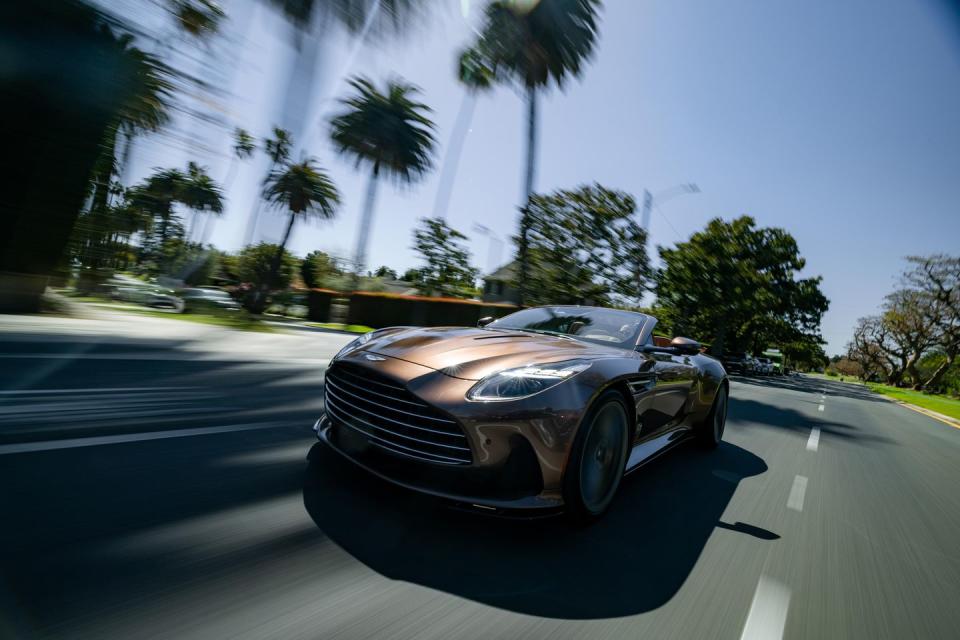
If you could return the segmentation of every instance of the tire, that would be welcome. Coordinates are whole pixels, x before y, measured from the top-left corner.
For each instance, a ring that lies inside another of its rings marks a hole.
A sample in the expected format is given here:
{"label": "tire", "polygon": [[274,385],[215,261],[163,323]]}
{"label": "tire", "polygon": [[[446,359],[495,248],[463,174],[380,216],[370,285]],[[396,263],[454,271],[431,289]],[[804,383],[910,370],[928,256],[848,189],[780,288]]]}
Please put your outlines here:
{"label": "tire", "polygon": [[726,421],[728,400],[727,385],[721,384],[717,392],[711,409],[705,420],[697,427],[696,436],[697,440],[702,447],[709,449],[714,449],[718,447],[722,439]]}
{"label": "tire", "polygon": [[600,395],[588,411],[577,434],[564,476],[563,493],[568,518],[578,524],[588,524],[598,519],[607,511],[615,496],[624,472],[629,448],[628,443],[630,429],[628,408],[621,394],[614,390],[608,390]]}

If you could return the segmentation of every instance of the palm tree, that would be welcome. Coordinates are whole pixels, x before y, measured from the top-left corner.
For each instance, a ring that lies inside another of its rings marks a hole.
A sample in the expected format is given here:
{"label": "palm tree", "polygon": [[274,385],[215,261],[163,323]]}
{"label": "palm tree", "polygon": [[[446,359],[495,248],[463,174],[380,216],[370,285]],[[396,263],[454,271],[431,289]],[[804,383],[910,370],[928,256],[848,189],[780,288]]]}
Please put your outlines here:
{"label": "palm tree", "polygon": [[237,127],[234,131],[233,155],[231,161],[224,183],[225,189],[228,190],[236,176],[236,172],[238,167],[238,162],[246,159],[252,156],[256,148],[255,140],[251,134],[243,128]]}
{"label": "palm tree", "polygon": [[[117,44],[125,61],[133,71],[129,90],[103,140],[102,149],[91,177],[91,210],[106,211],[110,199],[111,185],[114,177],[119,175],[129,158],[129,143],[135,136],[145,132],[156,132],[169,121],[173,85],[171,81],[171,70],[157,58],[133,46],[133,36],[127,34],[116,37]],[[119,163],[116,156],[118,139],[121,135],[125,139],[124,151]]]}
{"label": "palm tree", "polygon": [[365,264],[378,180],[382,171],[401,183],[410,184],[424,174],[431,166],[431,156],[435,142],[433,134],[434,125],[427,115],[432,111],[427,106],[414,100],[413,96],[419,92],[417,88],[400,80],[390,81],[382,94],[367,78],[355,77],[349,83],[356,93],[340,102],[347,110],[331,119],[331,137],[340,152],[353,156],[358,166],[365,161],[372,167],[362,214],[354,262],[354,284],[357,285]]}
{"label": "palm tree", "polygon": [[355,40],[354,49],[347,56],[353,58],[358,48],[376,38],[404,33],[409,26],[418,24],[428,8],[439,3],[428,0],[267,0],[267,3],[279,9],[294,27],[291,38],[294,52],[280,96],[281,123],[305,144],[309,140],[307,126],[311,112],[310,105],[316,94],[317,72],[318,62],[323,59],[322,44],[329,39],[323,37],[332,27],[340,26]]}
{"label": "palm tree", "polygon": [[[267,138],[264,142],[264,149],[271,161],[268,176],[272,174],[288,160],[293,141],[289,132],[274,125],[273,132],[273,138]],[[244,245],[249,245],[253,240],[256,231],[261,205],[261,200],[256,198],[249,218],[244,240]]]}
{"label": "palm tree", "polygon": [[220,188],[207,173],[205,169],[190,161],[188,165],[188,171],[182,184],[177,200],[193,211],[190,228],[187,234],[188,240],[194,230],[198,213],[221,214],[223,210],[223,195]]}
{"label": "palm tree", "polygon": [[519,278],[521,302],[524,296],[529,266],[527,237],[529,228],[528,203],[534,188],[536,165],[537,117],[537,93],[553,83],[562,89],[568,76],[579,76],[583,65],[592,54],[597,35],[597,12],[601,0],[541,0],[535,3],[518,0],[496,0],[487,7],[484,26],[475,47],[494,70],[498,80],[518,83],[525,90],[527,105],[526,167],[524,181],[524,205],[521,215],[519,239],[520,274]]}
{"label": "palm tree", "polygon": [[154,173],[142,182],[127,190],[127,199],[129,206],[141,212],[145,221],[145,238],[141,245],[138,260],[151,259],[155,260],[159,267],[163,268],[163,249],[171,237],[182,236],[183,226],[173,211],[173,204],[179,200],[187,177],[178,169],[156,169]]}
{"label": "palm tree", "polygon": [[[236,177],[239,166],[239,162],[252,156],[256,148],[255,140],[249,132],[242,128],[236,126],[234,133],[233,155],[223,184],[223,192],[228,193]],[[201,243],[205,243],[210,236],[212,229],[213,217],[209,216],[205,219],[201,235]]]}
{"label": "palm tree", "polygon": [[215,2],[211,0],[171,0],[171,8],[175,18],[183,31],[196,39],[201,40],[217,32],[220,24],[225,16],[223,9]]}
{"label": "palm tree", "polygon": [[[271,276],[266,282],[274,282],[277,278],[285,249],[296,220],[314,218],[328,221],[333,218],[340,203],[340,196],[336,186],[324,170],[316,165],[314,159],[308,158],[297,164],[290,164],[273,170],[267,178],[263,193],[264,198],[276,208],[285,209],[289,215],[286,228],[270,267]],[[257,293],[254,309],[259,312],[265,307],[267,291],[263,287]]]}
{"label": "palm tree", "polygon": [[471,48],[464,51],[458,61],[458,78],[465,90],[445,155],[445,159],[441,172],[433,212],[433,218],[444,218],[447,214],[451,194],[467,133],[469,129],[479,93],[489,90],[493,86],[494,72],[478,49]]}

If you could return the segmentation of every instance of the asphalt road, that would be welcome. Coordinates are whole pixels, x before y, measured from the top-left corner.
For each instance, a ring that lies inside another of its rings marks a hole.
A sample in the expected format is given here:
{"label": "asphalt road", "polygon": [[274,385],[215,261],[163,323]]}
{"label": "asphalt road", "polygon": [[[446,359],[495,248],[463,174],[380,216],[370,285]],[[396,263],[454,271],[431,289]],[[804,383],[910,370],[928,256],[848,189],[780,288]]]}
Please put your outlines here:
{"label": "asphalt road", "polygon": [[[798,378],[734,381],[725,443],[714,453],[684,447],[627,478],[609,516],[589,529],[573,529],[561,521],[507,522],[450,512],[432,501],[383,485],[315,445],[309,427],[320,410],[323,364],[347,338],[341,336],[261,337],[249,348],[239,332],[159,340],[102,335],[83,339],[54,325],[43,334],[0,328],[0,638],[297,638],[350,639],[585,638],[956,638],[960,632],[960,431],[850,386]],[[199,341],[220,345],[209,353]]]}

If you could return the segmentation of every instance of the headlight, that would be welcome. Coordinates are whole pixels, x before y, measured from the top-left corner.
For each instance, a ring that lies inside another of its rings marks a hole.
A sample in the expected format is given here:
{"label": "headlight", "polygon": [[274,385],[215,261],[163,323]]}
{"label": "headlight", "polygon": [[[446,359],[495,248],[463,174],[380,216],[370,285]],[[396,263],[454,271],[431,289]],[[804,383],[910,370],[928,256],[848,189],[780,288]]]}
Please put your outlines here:
{"label": "headlight", "polygon": [[482,379],[467,392],[467,399],[475,401],[497,401],[514,400],[531,396],[546,390],[568,379],[590,367],[590,362],[582,360],[571,360],[543,365],[534,365],[505,370]]}
{"label": "headlight", "polygon": [[375,331],[371,331],[360,336],[349,343],[345,346],[334,356],[333,360],[336,360],[350,352],[369,342],[372,338]]}

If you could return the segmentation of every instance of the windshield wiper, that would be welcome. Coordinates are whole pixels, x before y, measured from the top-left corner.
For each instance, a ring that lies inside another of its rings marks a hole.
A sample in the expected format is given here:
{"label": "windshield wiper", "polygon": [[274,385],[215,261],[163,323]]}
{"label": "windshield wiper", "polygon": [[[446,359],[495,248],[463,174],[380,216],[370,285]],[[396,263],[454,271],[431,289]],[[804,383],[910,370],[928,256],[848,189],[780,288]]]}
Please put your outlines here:
{"label": "windshield wiper", "polygon": [[564,339],[576,341],[576,338],[568,334],[563,334],[563,333],[545,330],[522,328],[524,329],[517,329],[521,331],[529,332],[556,337],[564,338]]}

